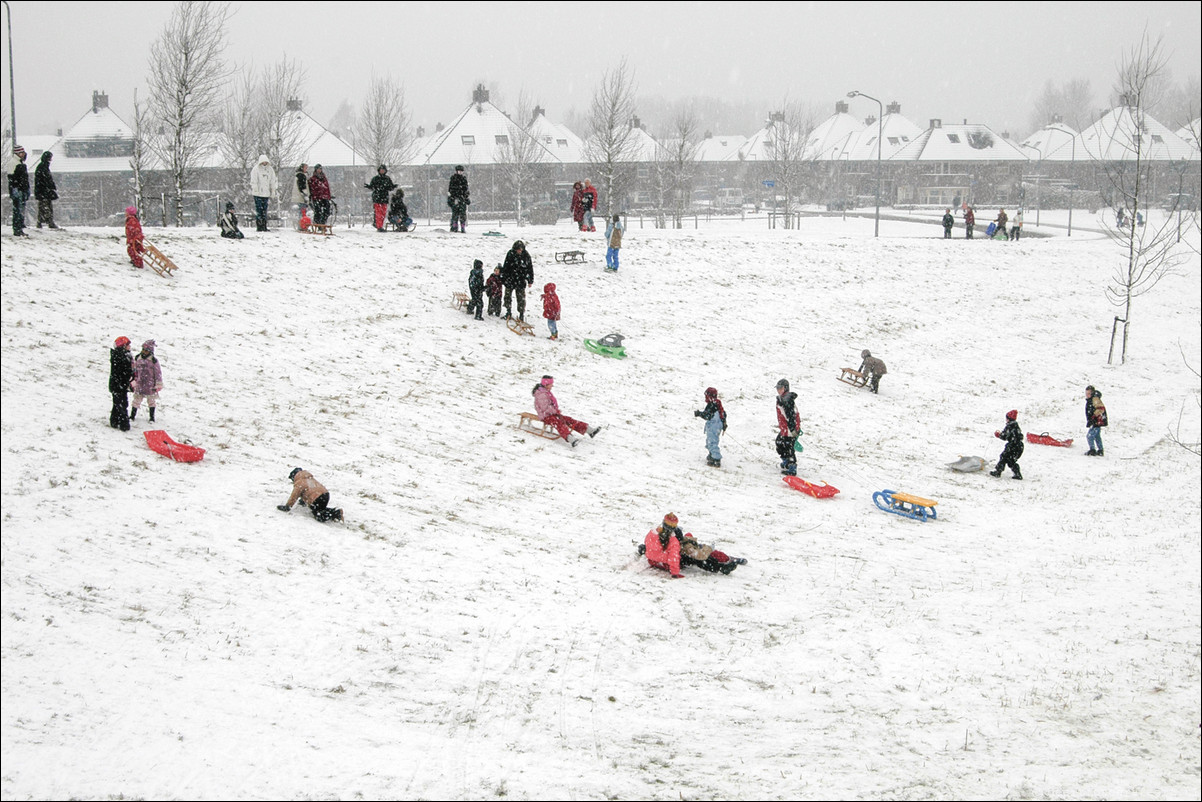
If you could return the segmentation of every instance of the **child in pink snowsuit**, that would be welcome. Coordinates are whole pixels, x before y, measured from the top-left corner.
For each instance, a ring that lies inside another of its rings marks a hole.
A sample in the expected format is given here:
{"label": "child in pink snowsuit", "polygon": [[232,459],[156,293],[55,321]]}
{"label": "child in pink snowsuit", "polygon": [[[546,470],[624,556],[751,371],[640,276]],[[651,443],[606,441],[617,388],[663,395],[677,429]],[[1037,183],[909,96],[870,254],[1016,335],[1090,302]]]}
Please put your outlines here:
{"label": "child in pink snowsuit", "polygon": [[577,436],[573,437],[573,433],[582,434],[586,433],[591,437],[595,437],[601,426],[590,427],[585,423],[561,414],[556,399],[551,390],[554,381],[552,377],[545,374],[532,391],[536,413],[541,421],[553,425],[563,439],[574,448],[581,439]]}
{"label": "child in pink snowsuit", "polygon": [[132,206],[125,208],[126,217],[125,232],[127,243],[127,253],[133,266],[137,268],[144,268],[143,260],[141,255],[145,250],[141,225],[137,217],[137,209]]}

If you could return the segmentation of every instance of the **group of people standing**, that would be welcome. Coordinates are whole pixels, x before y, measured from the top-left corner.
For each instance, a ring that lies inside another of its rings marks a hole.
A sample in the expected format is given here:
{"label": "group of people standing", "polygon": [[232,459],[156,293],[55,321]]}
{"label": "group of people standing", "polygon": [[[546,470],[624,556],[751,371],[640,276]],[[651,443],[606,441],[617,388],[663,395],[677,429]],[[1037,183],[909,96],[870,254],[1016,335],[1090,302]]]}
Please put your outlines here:
{"label": "group of people standing", "polygon": [[[57,187],[50,166],[53,156],[52,151],[44,151],[41,156],[34,172],[33,190],[32,195],[36,202],[37,208],[36,227],[40,229],[44,225],[51,229],[60,228],[54,221],[53,204],[58,198]],[[9,196],[12,202],[12,226],[14,236],[28,236],[25,232],[25,212],[28,201],[31,196],[28,170],[26,165],[27,151],[19,145],[13,147],[13,154],[16,159],[13,170],[7,176]]]}
{"label": "group of people standing", "polygon": [[[1020,239],[1023,225],[1023,212],[1021,208],[1016,213],[1012,222],[1004,209],[1000,209],[997,217],[994,222],[995,232],[993,236],[997,237],[997,232],[1003,232],[1008,240],[1015,241]],[[973,207],[966,204],[963,208],[963,215],[966,239],[973,239],[975,228],[975,211]],[[955,223],[955,218],[949,206],[942,218],[945,239],[950,239]],[[1011,227],[1006,228],[1009,222]]]}
{"label": "group of people standing", "polygon": [[[110,366],[109,389],[112,401],[109,423],[112,428],[129,431],[131,427],[131,419],[135,418],[143,400],[148,401],[149,421],[154,423],[159,391],[163,388],[161,365],[155,354],[155,341],[151,339],[144,342],[136,357],[131,353],[131,339],[125,336],[119,336],[110,351]],[[127,410],[129,402],[128,393],[134,392],[133,406]]]}

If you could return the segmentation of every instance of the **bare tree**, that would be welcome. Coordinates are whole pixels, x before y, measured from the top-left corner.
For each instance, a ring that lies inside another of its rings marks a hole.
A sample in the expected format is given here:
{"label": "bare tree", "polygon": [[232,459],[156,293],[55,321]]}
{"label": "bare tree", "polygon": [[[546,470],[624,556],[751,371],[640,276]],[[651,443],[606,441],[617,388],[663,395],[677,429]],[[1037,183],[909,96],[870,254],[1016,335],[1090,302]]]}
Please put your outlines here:
{"label": "bare tree", "polygon": [[584,152],[585,158],[597,173],[607,217],[612,216],[619,198],[624,197],[630,183],[638,142],[633,127],[635,112],[635,85],[632,73],[623,59],[616,68],[605,73],[591,101]]}
{"label": "bare tree", "polygon": [[[1196,455],[1202,456],[1202,443],[1195,439],[1190,439],[1188,435],[1183,435],[1182,428],[1187,404],[1184,400],[1175,428],[1169,431],[1168,436],[1170,441]],[[1202,373],[1191,365],[1179,343],[1178,343],[1182,358],[1188,370],[1198,379],[1202,379]],[[1193,389],[1192,393],[1202,420],[1202,391]],[[1197,427],[1193,431],[1198,432]]]}
{"label": "bare tree", "polygon": [[1038,130],[1052,122],[1058,117],[1066,124],[1079,131],[1088,126],[1093,120],[1094,108],[1093,94],[1088,79],[1074,79],[1058,87],[1050,80],[1046,83],[1042,94],[1036,99],[1029,122],[1032,130]]}
{"label": "bare tree", "polygon": [[220,94],[226,74],[224,55],[226,44],[226,26],[230,15],[229,4],[185,0],[176,6],[164,30],[151,46],[149,68],[150,102],[153,116],[163,129],[163,137],[159,140],[160,156],[170,172],[175,193],[175,217],[177,226],[183,224],[183,196],[195,171],[213,147],[212,134],[219,112],[221,100]]}
{"label": "bare tree", "polygon": [[307,143],[303,139],[306,128],[303,123],[303,113],[299,107],[305,75],[304,69],[296,61],[285,58],[275,64],[265,67],[260,80],[258,109],[261,121],[263,150],[278,169],[297,164]]}
{"label": "bare tree", "polygon": [[356,139],[355,146],[374,165],[395,165],[408,160],[413,143],[411,131],[411,116],[406,104],[403,86],[396,84],[390,76],[382,78],[372,75],[367,94],[355,126]]}
{"label": "bare tree", "polygon": [[133,127],[133,147],[129,161],[133,176],[134,204],[141,214],[144,207],[144,196],[146,173],[150,167],[151,145],[149,138],[152,134],[151,129],[150,113],[147,104],[139,100],[136,88],[134,94]]}
{"label": "bare tree", "polygon": [[506,138],[497,151],[497,167],[503,179],[513,194],[517,222],[522,225],[524,199],[542,171],[544,165],[551,157],[545,147],[526,129],[533,120],[532,102],[523,90],[519,94],[515,115],[509,118]]}
{"label": "bare tree", "polygon": [[777,195],[783,191],[783,208],[785,228],[793,227],[793,211],[804,193],[804,181],[807,174],[805,167],[811,156],[807,152],[807,145],[815,126],[815,112],[811,109],[787,100],[782,104],[782,111],[770,114],[765,147],[767,178],[773,181]]}
{"label": "bare tree", "polygon": [[684,214],[690,204],[697,165],[697,155],[700,144],[698,133],[700,127],[696,113],[691,105],[680,108],[672,118],[668,135],[663,138],[657,148],[654,166],[654,184],[657,203],[656,227],[665,227],[670,212],[674,228],[682,228]]}
{"label": "bare tree", "polygon": [[248,174],[261,150],[258,114],[256,110],[258,95],[254,69],[248,65],[239,71],[232,91],[226,98],[220,114],[220,131],[217,142],[224,165],[240,168],[244,175]]}
{"label": "bare tree", "polygon": [[1113,363],[1118,324],[1122,324],[1121,362],[1126,363],[1133,300],[1151,290],[1180,263],[1177,222],[1172,214],[1155,219],[1149,215],[1153,164],[1149,157],[1152,140],[1145,123],[1148,115],[1145,100],[1149,92],[1159,92],[1162,85],[1159,78],[1166,62],[1160,39],[1152,44],[1145,35],[1121,63],[1115,89],[1124,108],[1110,135],[1097,154],[1091,153],[1103,177],[1107,194],[1120,213],[1111,227],[1107,217],[1107,235],[1122,248],[1123,258],[1116,266],[1106,290],[1107,299],[1122,311],[1122,317],[1115,316],[1108,361]]}

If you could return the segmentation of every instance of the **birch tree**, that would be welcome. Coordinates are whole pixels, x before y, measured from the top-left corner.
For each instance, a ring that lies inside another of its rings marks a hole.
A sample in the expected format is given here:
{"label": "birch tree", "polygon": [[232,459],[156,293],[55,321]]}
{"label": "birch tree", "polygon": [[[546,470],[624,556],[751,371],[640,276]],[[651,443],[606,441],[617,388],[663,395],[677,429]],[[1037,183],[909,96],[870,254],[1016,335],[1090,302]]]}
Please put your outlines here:
{"label": "birch tree", "polygon": [[[298,163],[307,144],[304,140],[305,126],[300,108],[295,106],[301,99],[305,75],[304,69],[296,61],[286,58],[264,68],[259,85],[259,111],[261,122],[263,150],[280,171]],[[287,186],[287,182],[281,182],[281,187]]]}
{"label": "birch tree", "polygon": [[619,197],[624,197],[631,181],[633,166],[638,141],[634,134],[633,125],[636,110],[634,78],[624,58],[616,68],[604,74],[590,104],[584,152],[585,158],[597,174],[601,194],[600,203],[606,208],[606,217],[612,217]]}
{"label": "birch tree", "polygon": [[537,179],[550,155],[541,143],[527,130],[533,119],[532,104],[526,92],[520,92],[515,115],[509,118],[506,140],[498,146],[496,157],[498,170],[513,195],[517,224],[522,225],[524,199]]}
{"label": "birch tree", "polygon": [[163,136],[152,139],[157,143],[160,157],[170,174],[175,195],[175,218],[177,226],[183,224],[183,196],[196,171],[213,148],[212,133],[216,127],[226,70],[224,59],[230,10],[228,4],[193,0],[185,0],[177,5],[159,38],[150,46],[149,79],[151,113],[163,131]]}
{"label": "birch tree", "polygon": [[129,162],[133,175],[134,205],[142,216],[144,208],[144,198],[146,174],[150,166],[151,150],[150,136],[152,136],[150,115],[147,103],[139,98],[136,88],[134,92],[133,125],[133,146]]}
{"label": "birch tree", "polygon": [[366,157],[371,165],[398,165],[408,160],[413,142],[411,132],[411,115],[406,104],[403,86],[396,84],[390,76],[382,77],[372,76],[366,97],[355,123],[356,149]]}

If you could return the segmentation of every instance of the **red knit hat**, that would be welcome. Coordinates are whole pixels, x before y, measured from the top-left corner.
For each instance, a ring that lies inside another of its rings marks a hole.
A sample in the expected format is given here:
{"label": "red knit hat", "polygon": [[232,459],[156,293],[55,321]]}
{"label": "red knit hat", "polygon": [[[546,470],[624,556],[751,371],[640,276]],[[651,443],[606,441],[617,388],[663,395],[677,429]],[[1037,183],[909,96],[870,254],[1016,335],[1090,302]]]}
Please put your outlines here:
{"label": "red knit hat", "polygon": [[677,526],[678,522],[678,517],[673,513],[669,512],[663,519],[663,523],[671,527]]}
{"label": "red knit hat", "polygon": [[1017,410],[1011,410],[1006,413],[1006,419],[1010,421],[1016,420],[1018,414]]}
{"label": "red knit hat", "polygon": [[131,343],[131,339],[125,336],[119,336],[115,341],[114,345],[119,348],[123,347]]}

